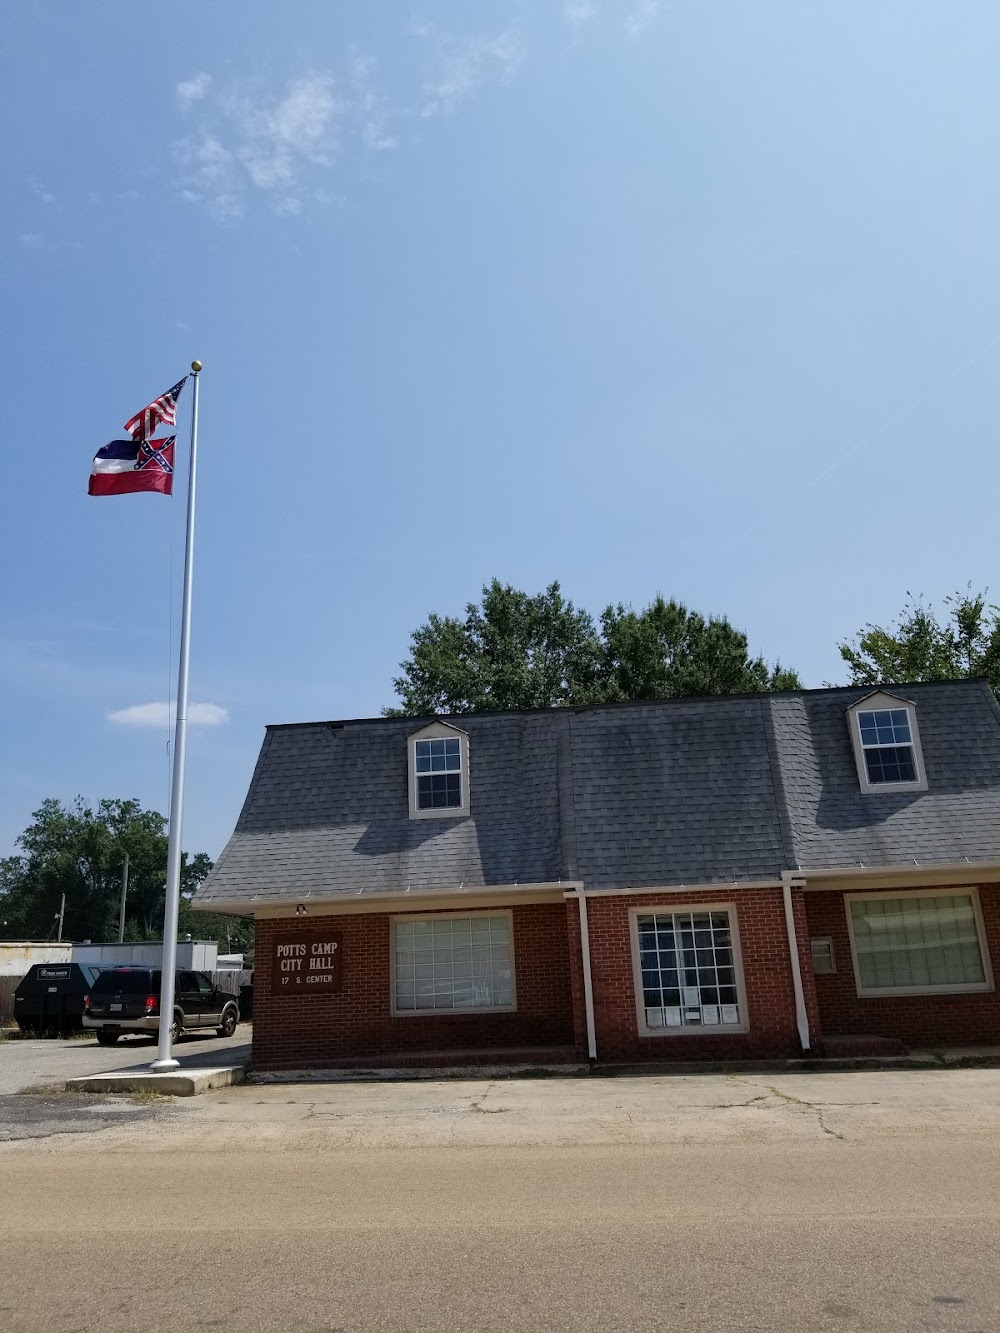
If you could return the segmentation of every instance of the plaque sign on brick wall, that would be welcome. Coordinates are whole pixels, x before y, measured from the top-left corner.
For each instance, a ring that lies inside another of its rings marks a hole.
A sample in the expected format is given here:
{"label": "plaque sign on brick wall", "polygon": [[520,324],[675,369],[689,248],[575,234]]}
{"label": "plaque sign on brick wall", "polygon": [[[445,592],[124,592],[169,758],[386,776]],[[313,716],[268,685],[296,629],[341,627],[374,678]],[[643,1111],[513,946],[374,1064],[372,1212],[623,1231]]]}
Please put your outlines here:
{"label": "plaque sign on brick wall", "polygon": [[343,957],[342,934],[337,931],[278,933],[273,940],[271,966],[271,995],[276,996],[293,996],[297,997],[335,993],[342,989],[343,975]]}

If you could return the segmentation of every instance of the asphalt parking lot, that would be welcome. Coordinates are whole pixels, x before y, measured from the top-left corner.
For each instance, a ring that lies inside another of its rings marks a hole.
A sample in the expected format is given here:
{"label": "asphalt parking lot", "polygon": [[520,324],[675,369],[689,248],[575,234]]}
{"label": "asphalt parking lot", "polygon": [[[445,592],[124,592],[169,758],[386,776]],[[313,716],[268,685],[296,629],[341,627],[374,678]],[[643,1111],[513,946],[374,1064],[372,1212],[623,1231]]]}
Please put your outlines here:
{"label": "asphalt parking lot", "polygon": [[[157,1045],[155,1038],[126,1035],[114,1047],[101,1047],[93,1036],[50,1038],[22,1038],[18,1035],[7,1035],[0,1042],[0,1096],[19,1093],[29,1088],[62,1085],[67,1079],[149,1064],[155,1058]],[[250,1024],[241,1024],[232,1038],[218,1038],[214,1032],[205,1035],[193,1034],[184,1038],[177,1044],[176,1053],[187,1063],[234,1063],[250,1060]]]}

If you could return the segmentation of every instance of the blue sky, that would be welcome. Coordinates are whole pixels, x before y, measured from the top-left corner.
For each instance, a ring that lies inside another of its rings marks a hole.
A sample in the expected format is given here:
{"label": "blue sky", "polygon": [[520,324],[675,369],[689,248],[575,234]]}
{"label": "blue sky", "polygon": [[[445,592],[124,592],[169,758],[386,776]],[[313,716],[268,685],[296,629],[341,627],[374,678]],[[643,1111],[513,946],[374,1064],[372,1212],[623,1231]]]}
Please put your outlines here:
{"label": "blue sky", "polygon": [[963,584],[995,585],[1000,274],[999,7],[991,0],[675,0],[390,4],[247,0],[139,5],[123,0],[8,5],[0,61],[2,190],[3,535],[8,573],[0,614],[0,855],[44,797],[131,795],[166,808],[168,730],[154,723],[173,685],[184,497],[87,498],[90,457],[136,410],[202,359],[201,453],[192,678],[201,724],[191,730],[185,845],[217,855],[238,815],[265,723],[378,714],[412,630],[431,610],[457,614],[493,575],[534,592],[556,577],[573,600],[596,613],[610,600],[643,605],[659,590],[747,629],[753,650],[796,667],[810,686],[844,679],[836,642],[897,613],[911,591],[937,602]]}

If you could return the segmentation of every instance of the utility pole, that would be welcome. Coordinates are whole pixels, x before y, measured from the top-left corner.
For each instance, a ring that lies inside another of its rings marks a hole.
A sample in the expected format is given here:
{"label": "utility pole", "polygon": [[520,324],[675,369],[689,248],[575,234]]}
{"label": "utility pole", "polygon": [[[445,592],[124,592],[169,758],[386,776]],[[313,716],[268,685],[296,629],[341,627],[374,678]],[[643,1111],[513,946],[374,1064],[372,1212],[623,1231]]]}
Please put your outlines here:
{"label": "utility pole", "polygon": [[63,934],[64,919],[66,898],[65,892],[61,897],[61,904],[58,916],[58,921],[57,942],[61,943]]}
{"label": "utility pole", "polygon": [[120,905],[118,940],[119,943],[123,943],[124,939],[125,916],[126,906],[126,897],[128,888],[129,872],[129,855],[126,851],[124,859]]}

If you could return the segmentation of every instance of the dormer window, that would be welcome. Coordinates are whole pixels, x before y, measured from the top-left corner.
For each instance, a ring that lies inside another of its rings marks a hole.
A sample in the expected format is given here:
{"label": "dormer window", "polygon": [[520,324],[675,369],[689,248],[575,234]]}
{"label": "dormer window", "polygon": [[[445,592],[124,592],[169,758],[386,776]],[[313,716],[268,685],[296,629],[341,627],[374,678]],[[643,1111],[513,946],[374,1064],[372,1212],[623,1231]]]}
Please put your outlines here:
{"label": "dormer window", "polygon": [[415,741],[415,765],[417,789],[417,809],[422,810],[448,808],[460,808],[462,804],[462,771],[460,742],[458,737],[420,740]]}
{"label": "dormer window", "polygon": [[910,782],[916,781],[916,768],[908,712],[904,709],[860,710],[857,715],[868,780],[871,784]]}
{"label": "dormer window", "polygon": [[927,785],[923,767],[914,704],[882,692],[877,692],[860,701],[847,711],[860,783],[863,791],[873,793],[885,793],[895,790],[925,790]]}
{"label": "dormer window", "polygon": [[447,817],[460,817],[469,813],[468,734],[445,722],[435,722],[408,738],[408,781],[410,818]]}

